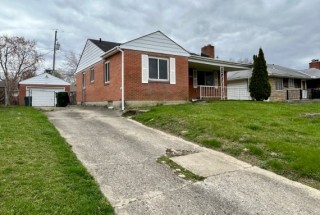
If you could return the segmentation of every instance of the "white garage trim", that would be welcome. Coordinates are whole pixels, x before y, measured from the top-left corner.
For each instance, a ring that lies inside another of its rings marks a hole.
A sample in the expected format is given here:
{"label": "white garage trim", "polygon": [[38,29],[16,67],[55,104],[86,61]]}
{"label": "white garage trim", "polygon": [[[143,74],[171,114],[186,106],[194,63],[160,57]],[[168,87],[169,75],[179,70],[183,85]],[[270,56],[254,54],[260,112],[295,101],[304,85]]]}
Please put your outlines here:
{"label": "white garage trim", "polygon": [[57,104],[55,93],[58,92],[63,92],[65,91],[65,87],[26,87],[26,96],[31,96],[32,98],[32,106],[56,106],[56,102]]}

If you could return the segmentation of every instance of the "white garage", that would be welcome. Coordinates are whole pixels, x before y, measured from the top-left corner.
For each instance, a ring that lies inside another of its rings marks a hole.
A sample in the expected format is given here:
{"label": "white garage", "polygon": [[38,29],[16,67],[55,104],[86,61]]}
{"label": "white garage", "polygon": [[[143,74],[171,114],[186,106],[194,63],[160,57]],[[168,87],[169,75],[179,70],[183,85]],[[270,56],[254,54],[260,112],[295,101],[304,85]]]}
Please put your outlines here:
{"label": "white garage", "polygon": [[[56,92],[68,92],[69,94],[70,88],[70,84],[61,79],[58,78],[47,73],[44,73],[39,75],[23,81],[19,82],[19,101],[20,105],[30,105],[37,107],[45,106],[49,107],[56,106],[57,103],[56,98]],[[25,102],[26,98],[28,101],[30,97],[32,102]]]}

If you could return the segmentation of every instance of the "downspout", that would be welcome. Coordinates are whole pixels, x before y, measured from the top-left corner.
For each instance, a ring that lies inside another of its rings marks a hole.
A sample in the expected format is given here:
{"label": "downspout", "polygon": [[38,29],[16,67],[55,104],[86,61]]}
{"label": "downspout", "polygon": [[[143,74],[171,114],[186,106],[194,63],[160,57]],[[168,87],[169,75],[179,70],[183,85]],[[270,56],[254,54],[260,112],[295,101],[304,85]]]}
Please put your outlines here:
{"label": "downspout", "polygon": [[120,51],[122,55],[121,74],[122,79],[121,80],[121,109],[123,112],[125,108],[124,105],[124,51],[118,46],[117,45],[117,50],[119,50]]}

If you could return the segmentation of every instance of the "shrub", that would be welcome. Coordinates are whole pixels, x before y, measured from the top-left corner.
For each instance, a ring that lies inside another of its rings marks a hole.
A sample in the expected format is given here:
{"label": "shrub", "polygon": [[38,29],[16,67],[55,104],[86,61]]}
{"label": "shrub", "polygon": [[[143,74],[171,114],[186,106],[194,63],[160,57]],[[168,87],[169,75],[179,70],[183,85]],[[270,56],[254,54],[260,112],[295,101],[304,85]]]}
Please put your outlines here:
{"label": "shrub", "polygon": [[269,97],[271,93],[271,88],[270,84],[268,80],[268,75],[266,62],[264,57],[264,53],[260,47],[258,56],[256,55],[253,56],[254,63],[253,64],[252,76],[250,82],[249,86],[250,96],[253,98],[258,101],[267,100]]}

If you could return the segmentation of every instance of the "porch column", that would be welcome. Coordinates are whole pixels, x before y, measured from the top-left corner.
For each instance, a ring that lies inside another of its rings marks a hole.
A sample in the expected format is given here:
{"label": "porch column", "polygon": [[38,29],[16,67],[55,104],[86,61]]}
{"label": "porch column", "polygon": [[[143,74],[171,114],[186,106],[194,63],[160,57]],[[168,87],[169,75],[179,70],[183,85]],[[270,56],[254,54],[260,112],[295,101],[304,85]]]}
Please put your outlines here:
{"label": "porch column", "polygon": [[224,80],[224,67],[222,66],[220,66],[220,79],[221,93],[221,100],[224,100],[225,99],[225,95]]}

